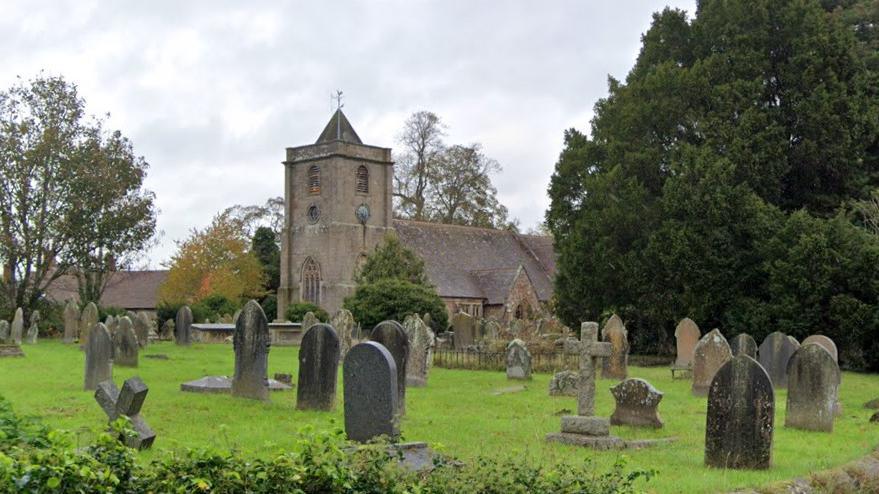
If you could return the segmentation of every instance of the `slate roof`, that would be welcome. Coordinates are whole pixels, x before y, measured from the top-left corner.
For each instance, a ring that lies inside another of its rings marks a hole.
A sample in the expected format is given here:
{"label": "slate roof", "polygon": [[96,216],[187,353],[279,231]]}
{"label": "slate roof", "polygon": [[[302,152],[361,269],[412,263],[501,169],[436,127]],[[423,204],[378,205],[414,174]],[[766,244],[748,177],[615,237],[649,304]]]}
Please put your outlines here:
{"label": "slate roof", "polygon": [[342,111],[339,108],[333,115],[315,143],[318,144],[340,140],[341,141],[357,144],[363,144],[361,140]]}
{"label": "slate roof", "polygon": [[530,279],[540,300],[547,301],[552,296],[555,267],[555,255],[552,249],[552,238],[524,235],[509,231],[402,220],[395,220],[394,225],[401,242],[419,255],[424,261],[428,277],[442,297],[475,298],[484,299],[488,305],[503,303],[513,283],[518,267],[522,267]]}
{"label": "slate roof", "polygon": [[[156,270],[154,271],[120,271],[112,273],[109,281],[102,297],[100,305],[108,307],[118,307],[130,310],[154,310],[158,302],[158,287],[167,279],[168,270]],[[63,275],[50,286],[47,296],[57,302],[63,303],[71,299],[78,301],[77,281],[73,275]]]}

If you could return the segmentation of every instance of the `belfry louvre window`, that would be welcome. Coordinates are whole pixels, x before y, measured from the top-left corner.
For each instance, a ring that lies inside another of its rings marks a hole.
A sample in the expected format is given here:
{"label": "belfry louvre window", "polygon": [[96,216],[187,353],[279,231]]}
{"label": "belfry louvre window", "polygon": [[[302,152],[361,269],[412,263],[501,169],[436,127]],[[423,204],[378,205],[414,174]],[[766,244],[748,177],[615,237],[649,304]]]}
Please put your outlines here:
{"label": "belfry louvre window", "polygon": [[303,264],[301,275],[301,297],[302,301],[312,303],[316,305],[320,305],[320,267],[313,259],[308,257]]}
{"label": "belfry louvre window", "polygon": [[363,194],[368,194],[369,190],[369,186],[368,182],[369,178],[369,172],[367,167],[363,165],[358,167],[356,174],[356,192]]}
{"label": "belfry louvre window", "polygon": [[317,166],[311,166],[308,171],[308,188],[309,194],[320,194],[321,185],[320,176],[320,168]]}

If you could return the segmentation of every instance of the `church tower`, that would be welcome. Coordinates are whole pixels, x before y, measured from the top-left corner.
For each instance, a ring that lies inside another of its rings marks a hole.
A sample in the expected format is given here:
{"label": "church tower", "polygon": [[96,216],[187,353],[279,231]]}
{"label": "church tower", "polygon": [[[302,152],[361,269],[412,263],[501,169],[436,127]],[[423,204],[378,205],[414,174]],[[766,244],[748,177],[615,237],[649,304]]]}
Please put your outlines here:
{"label": "church tower", "polygon": [[285,172],[285,222],[282,235],[281,276],[278,294],[278,318],[284,320],[287,305],[303,302],[313,302],[331,314],[340,309],[344,298],[353,293],[355,288],[354,275],[370,251],[393,229],[392,204],[393,165],[390,148],[364,145],[339,107],[314,144],[286,149]]}

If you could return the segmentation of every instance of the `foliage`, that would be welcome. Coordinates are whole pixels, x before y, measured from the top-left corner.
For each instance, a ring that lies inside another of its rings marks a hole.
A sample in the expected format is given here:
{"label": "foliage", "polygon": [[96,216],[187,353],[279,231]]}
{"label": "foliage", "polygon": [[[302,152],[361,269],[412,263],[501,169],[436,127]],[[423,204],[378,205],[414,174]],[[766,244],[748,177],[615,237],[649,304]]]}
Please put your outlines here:
{"label": "foliage", "polygon": [[117,317],[126,316],[129,312],[123,308],[118,307],[106,306],[98,306],[98,316],[100,321],[103,322],[109,316]]}
{"label": "foliage", "polygon": [[276,243],[280,243],[280,236],[284,221],[284,206],[285,202],[283,197],[273,197],[266,200],[265,205],[235,205],[224,210],[223,214],[228,216],[240,224],[244,235],[249,238],[254,237],[258,229],[262,227],[270,229],[274,233]]}
{"label": "foliage", "polygon": [[205,321],[207,318],[214,322],[218,321],[222,315],[233,315],[237,310],[241,308],[241,304],[222,295],[215,293],[204,298],[190,307],[193,313],[193,316],[196,321]]}
{"label": "foliage", "polygon": [[306,314],[311,311],[320,322],[327,322],[329,319],[329,315],[325,310],[314,304],[309,302],[302,302],[288,305],[286,312],[286,319],[292,322],[301,322]]}
{"label": "foliage", "polygon": [[445,305],[433,288],[399,279],[386,278],[371,283],[359,284],[354,294],[344,300],[343,306],[351,312],[355,320],[364,328],[371,328],[380,322],[386,320],[403,321],[407,315],[429,313],[433,324],[439,328],[446,328],[448,324],[448,317]]}
{"label": "foliage", "polygon": [[277,296],[273,294],[269,294],[262,299],[259,303],[270,322],[275,319],[278,314],[277,303]]}
{"label": "foliage", "polygon": [[406,248],[394,234],[388,234],[368,257],[356,277],[357,284],[374,282],[383,279],[398,279],[425,286],[430,286],[427,276],[424,270],[424,261],[410,249]]}
{"label": "foliage", "polygon": [[166,320],[176,320],[176,316],[179,309],[185,305],[181,302],[168,302],[160,300],[156,307],[157,319],[157,325],[160,330]]}
{"label": "foliage", "polygon": [[276,242],[276,235],[269,227],[261,226],[256,229],[252,237],[251,250],[259,261],[262,267],[266,283],[265,290],[271,293],[276,293],[280,284],[280,250]]}
{"label": "foliage", "polygon": [[193,229],[189,238],[178,243],[178,252],[172,256],[167,281],[160,287],[159,296],[161,301],[174,304],[188,303],[193,304],[213,294],[221,295],[231,300],[240,300],[246,298],[260,298],[264,292],[264,272],[259,260],[249,249],[249,239],[244,235],[242,223],[225,212],[216,216],[209,227],[202,230]]}

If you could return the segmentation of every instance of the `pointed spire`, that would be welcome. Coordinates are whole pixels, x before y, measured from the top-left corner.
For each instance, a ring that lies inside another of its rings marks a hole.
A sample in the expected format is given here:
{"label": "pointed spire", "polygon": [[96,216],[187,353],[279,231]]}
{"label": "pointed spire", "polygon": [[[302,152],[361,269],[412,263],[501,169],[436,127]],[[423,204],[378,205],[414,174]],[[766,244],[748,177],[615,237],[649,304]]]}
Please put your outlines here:
{"label": "pointed spire", "polygon": [[341,109],[337,109],[328,123],[316,141],[317,144],[339,140],[351,143],[362,144],[361,140],[344,114]]}

